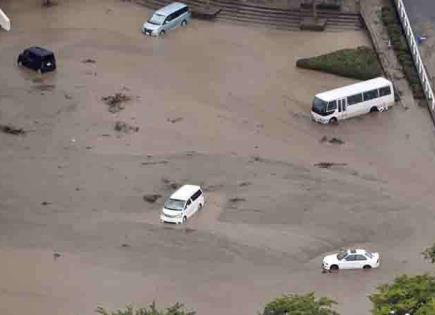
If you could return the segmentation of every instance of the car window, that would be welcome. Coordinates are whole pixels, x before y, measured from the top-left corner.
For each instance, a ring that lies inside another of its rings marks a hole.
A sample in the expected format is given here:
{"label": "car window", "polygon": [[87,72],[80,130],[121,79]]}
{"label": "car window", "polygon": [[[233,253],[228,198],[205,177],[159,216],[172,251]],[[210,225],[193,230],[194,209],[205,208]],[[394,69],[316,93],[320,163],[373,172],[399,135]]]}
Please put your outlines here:
{"label": "car window", "polygon": [[379,92],[376,88],[375,90],[368,91],[363,93],[364,101],[366,101],[380,97],[379,96]]}
{"label": "car window", "polygon": [[189,199],[187,202],[188,207],[191,203],[191,200]]}
{"label": "car window", "polygon": [[367,258],[363,255],[357,255],[356,258],[356,260],[360,261],[367,260]]}
{"label": "car window", "polygon": [[165,20],[165,16],[160,14],[155,13],[148,21],[150,24],[159,25],[163,24],[163,23]]}
{"label": "car window", "polygon": [[373,259],[373,254],[367,251],[366,250],[365,254],[367,257],[371,259],[372,257]]}
{"label": "car window", "polygon": [[173,13],[173,19],[174,19],[180,16],[182,12],[181,13],[181,9],[179,10],[177,10],[177,11]]}
{"label": "car window", "polygon": [[198,191],[194,193],[192,197],[192,201],[194,201],[202,194],[201,190],[198,190]]}
{"label": "car window", "polygon": [[345,260],[348,261],[355,261],[356,256],[354,255],[350,255],[346,257]]}
{"label": "car window", "polygon": [[166,22],[172,21],[175,17],[175,13],[171,13],[173,14],[168,15],[166,19]]}
{"label": "car window", "polygon": [[362,102],[363,100],[362,94],[358,94],[354,95],[347,97],[347,101],[348,105],[352,105],[357,104]]}
{"label": "car window", "polygon": [[391,93],[391,91],[390,86],[386,86],[388,87],[384,87],[379,90],[380,94],[380,96],[384,96],[392,94]]}
{"label": "car window", "polygon": [[334,99],[334,101],[330,101],[327,106],[327,108],[328,112],[332,112],[336,110],[337,108],[337,103]]}

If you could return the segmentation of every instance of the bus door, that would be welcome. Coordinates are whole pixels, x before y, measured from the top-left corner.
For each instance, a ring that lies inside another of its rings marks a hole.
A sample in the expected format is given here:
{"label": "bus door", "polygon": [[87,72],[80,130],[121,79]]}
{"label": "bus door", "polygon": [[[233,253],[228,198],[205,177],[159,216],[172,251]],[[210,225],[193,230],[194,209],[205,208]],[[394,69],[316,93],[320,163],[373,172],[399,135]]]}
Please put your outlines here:
{"label": "bus door", "polygon": [[346,99],[340,99],[336,102],[338,102],[338,110],[339,114],[338,115],[338,119],[343,119],[347,118],[346,105]]}

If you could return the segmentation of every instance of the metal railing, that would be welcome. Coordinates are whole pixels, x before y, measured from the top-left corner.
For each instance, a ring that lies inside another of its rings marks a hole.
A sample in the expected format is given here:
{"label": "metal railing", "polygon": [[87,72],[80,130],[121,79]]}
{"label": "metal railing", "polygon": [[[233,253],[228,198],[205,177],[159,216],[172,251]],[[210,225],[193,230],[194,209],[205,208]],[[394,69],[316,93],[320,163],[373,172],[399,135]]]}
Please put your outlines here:
{"label": "metal railing", "polygon": [[431,81],[428,75],[422,59],[418,48],[416,39],[413,32],[405,7],[403,0],[394,0],[399,17],[413,58],[416,69],[417,70],[421,85],[424,91],[425,96],[433,117],[434,114],[435,106],[434,92],[431,85]]}

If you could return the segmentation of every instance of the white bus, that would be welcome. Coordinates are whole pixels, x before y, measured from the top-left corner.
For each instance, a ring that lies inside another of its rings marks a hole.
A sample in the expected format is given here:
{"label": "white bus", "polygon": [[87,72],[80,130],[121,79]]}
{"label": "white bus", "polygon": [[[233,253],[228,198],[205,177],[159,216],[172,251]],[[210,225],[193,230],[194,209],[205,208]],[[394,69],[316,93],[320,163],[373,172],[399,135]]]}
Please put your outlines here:
{"label": "white bus", "polygon": [[383,77],[379,77],[374,79],[354,84],[328,91],[317,94],[313,101],[311,116],[314,121],[326,124],[330,123],[334,123],[341,120],[376,111],[382,111],[386,110],[394,104],[395,100],[393,86],[391,82]]}

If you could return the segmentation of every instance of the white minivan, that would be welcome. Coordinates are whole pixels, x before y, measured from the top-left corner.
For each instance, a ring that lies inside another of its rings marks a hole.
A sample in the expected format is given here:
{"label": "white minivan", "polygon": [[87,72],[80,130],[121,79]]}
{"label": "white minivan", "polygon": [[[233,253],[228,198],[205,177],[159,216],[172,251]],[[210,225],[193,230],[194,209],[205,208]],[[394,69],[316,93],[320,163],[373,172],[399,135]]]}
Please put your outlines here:
{"label": "white minivan", "polygon": [[169,199],[165,203],[161,213],[160,218],[161,222],[165,222],[176,223],[178,224],[183,223],[190,217],[199,210],[201,210],[205,203],[205,198],[201,188],[195,185],[184,185],[171,195]]}
{"label": "white minivan", "polygon": [[169,30],[175,28],[179,26],[185,26],[190,21],[191,17],[191,13],[187,5],[182,3],[174,2],[156,11],[148,21],[143,24],[142,31],[144,34],[152,36],[161,36],[165,34]]}

